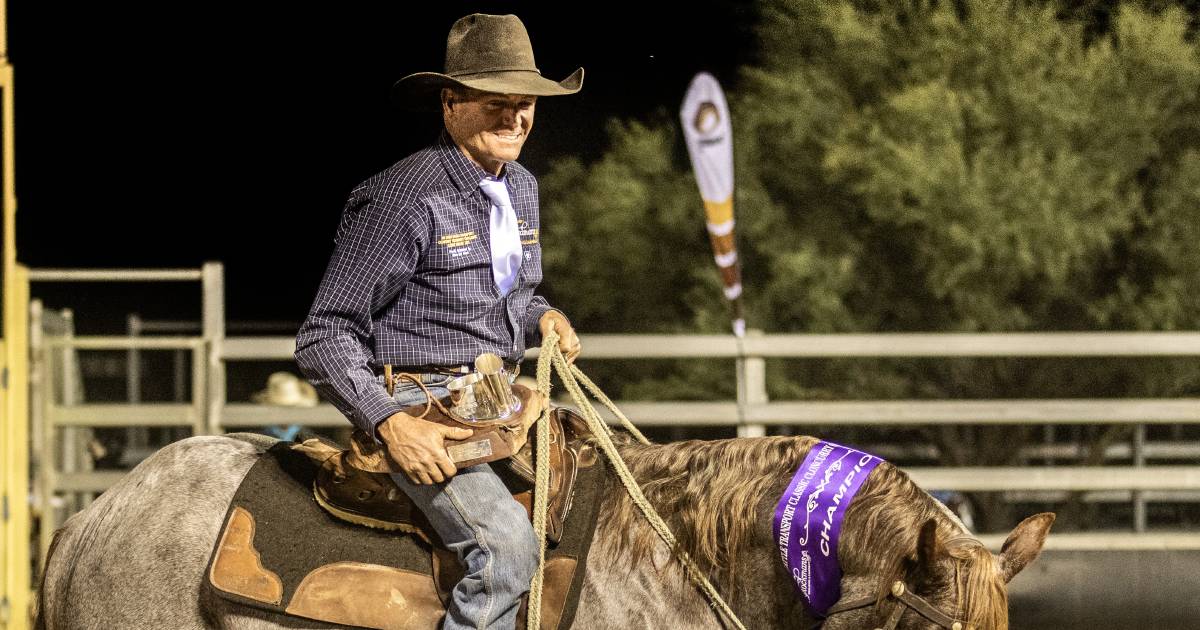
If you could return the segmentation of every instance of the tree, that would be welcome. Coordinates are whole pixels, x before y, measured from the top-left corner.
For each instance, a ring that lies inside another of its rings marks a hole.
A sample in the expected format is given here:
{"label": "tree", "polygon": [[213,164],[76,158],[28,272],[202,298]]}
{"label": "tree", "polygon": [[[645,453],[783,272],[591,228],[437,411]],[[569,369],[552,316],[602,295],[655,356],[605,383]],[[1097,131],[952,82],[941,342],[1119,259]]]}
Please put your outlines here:
{"label": "tree", "polygon": [[[1163,330],[1200,328],[1200,71],[1200,55],[1184,10],[1120,6],[1102,28],[1049,5],[971,0],[954,3],[806,1],[767,4],[758,27],[761,65],[745,68],[731,92],[739,189],[736,203],[749,325],[777,332],[1105,330]],[[565,161],[543,179],[548,227],[570,246],[547,253],[548,277],[571,279],[552,288],[582,330],[725,330],[727,319],[704,236],[699,203],[675,125],[666,116],[653,124],[612,123],[610,152],[593,164]],[[1200,367],[1190,363],[1024,361],[913,361],[791,362],[771,367],[770,392],[774,398],[972,397],[1181,395],[1200,391]],[[945,428],[922,432],[954,464],[1012,464],[1034,428]],[[727,370],[680,364],[626,386],[623,395],[728,396]],[[1096,448],[1123,437],[1122,429],[1095,430]],[[998,502],[985,506],[987,524],[1010,520]]]}

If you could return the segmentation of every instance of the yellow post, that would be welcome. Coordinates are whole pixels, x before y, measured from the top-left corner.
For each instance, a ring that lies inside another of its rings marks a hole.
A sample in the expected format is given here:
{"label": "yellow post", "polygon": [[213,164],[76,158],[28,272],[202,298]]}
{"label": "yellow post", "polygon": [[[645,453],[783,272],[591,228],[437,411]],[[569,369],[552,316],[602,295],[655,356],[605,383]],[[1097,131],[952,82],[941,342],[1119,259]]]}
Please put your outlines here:
{"label": "yellow post", "polygon": [[5,387],[0,387],[3,397],[0,413],[0,427],[3,433],[3,507],[4,513],[3,596],[6,604],[0,612],[5,614],[0,619],[4,630],[24,630],[30,627],[31,581],[29,485],[29,467],[27,339],[28,318],[25,307],[28,302],[29,289],[27,268],[13,263],[5,273],[4,304],[5,343],[3,360],[7,382]]}
{"label": "yellow post", "polygon": [[[8,600],[9,591],[7,569],[9,562],[8,542],[9,522],[7,512],[9,474],[7,462],[8,454],[11,450],[8,441],[8,427],[7,400],[6,389],[0,386],[0,455],[6,459],[0,465],[0,502],[4,502],[0,509],[4,511],[0,518],[0,627],[5,628],[9,627],[8,620],[11,615]],[[0,373],[7,371],[7,350],[5,344],[0,339]]]}
{"label": "yellow post", "polygon": [[3,537],[0,560],[0,626],[5,630],[27,630],[30,626],[31,581],[29,488],[28,339],[28,306],[29,294],[28,270],[17,264],[15,229],[16,202],[15,185],[13,71],[7,56],[7,9],[5,0],[0,0],[0,92],[2,96],[2,165],[0,171],[3,187],[3,342],[0,363],[0,478],[0,531]]}

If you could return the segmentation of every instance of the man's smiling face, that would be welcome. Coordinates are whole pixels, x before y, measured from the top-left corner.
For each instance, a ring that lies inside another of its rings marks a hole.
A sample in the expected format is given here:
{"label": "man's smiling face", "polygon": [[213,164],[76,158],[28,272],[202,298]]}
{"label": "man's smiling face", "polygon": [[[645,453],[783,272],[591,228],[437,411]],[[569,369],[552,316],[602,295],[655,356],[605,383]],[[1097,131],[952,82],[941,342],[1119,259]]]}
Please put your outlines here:
{"label": "man's smiling face", "polygon": [[450,135],[467,156],[489,173],[498,175],[505,162],[516,161],[532,127],[537,96],[492,93],[466,88],[444,88],[441,93],[444,123]]}

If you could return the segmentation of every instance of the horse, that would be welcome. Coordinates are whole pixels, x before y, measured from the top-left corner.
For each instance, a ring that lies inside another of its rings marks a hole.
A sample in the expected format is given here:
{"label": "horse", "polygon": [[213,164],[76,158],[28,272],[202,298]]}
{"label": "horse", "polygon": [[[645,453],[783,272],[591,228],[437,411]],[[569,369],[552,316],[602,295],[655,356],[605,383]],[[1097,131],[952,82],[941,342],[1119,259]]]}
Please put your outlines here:
{"label": "horse", "polygon": [[[999,556],[991,553],[944,507],[912,482],[902,470],[884,461],[870,474],[846,512],[839,544],[842,602],[867,598],[869,603],[819,619],[811,615],[796,594],[773,541],[771,522],[774,506],[816,438],[781,436],[642,445],[625,440],[618,449],[650,502],[677,535],[677,550],[668,549],[647,525],[618,482],[607,484],[573,628],[667,627],[686,630],[723,628],[725,623],[691,583],[677,552],[684,552],[712,580],[747,628],[879,628],[889,616],[900,615],[895,628],[921,630],[940,627],[888,596],[889,587],[899,580],[931,607],[975,630],[1007,629],[1007,582],[1037,557],[1055,515],[1047,513],[1027,518],[1011,532]],[[71,517],[54,536],[38,597],[37,629],[145,628],[257,630],[330,627],[304,619],[278,617],[216,597],[204,583],[205,568],[229,503],[243,476],[273,440],[260,435],[197,436],[168,445],[140,464],[83,511]]]}

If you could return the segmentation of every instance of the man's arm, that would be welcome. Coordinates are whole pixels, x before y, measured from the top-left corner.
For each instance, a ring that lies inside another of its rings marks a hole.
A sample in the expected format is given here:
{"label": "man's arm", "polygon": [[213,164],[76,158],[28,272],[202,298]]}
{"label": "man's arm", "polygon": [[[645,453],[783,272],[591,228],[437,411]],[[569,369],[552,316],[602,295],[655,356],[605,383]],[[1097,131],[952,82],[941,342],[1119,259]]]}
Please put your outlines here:
{"label": "man's arm", "polygon": [[524,333],[525,339],[525,344],[527,348],[539,347],[542,340],[542,336],[539,324],[542,316],[547,312],[553,310],[558,310],[550,306],[545,298],[539,295],[533,295],[526,310]]}
{"label": "man's arm", "polygon": [[581,345],[577,335],[571,323],[564,313],[549,306],[545,299],[540,296],[534,296],[531,300],[528,309],[525,329],[526,347],[540,347],[546,333],[552,329],[559,334],[558,346],[568,363],[573,363],[581,351]]}
{"label": "man's arm", "polygon": [[427,215],[415,208],[402,208],[377,201],[356,191],[347,203],[335,239],[335,248],[311,309],[298,334],[295,358],[304,376],[344,415],[359,428],[376,437],[377,425],[402,409],[378,383],[371,364],[374,359],[371,343],[373,332],[372,314],[383,308],[395,297],[414,271],[428,238]]}

